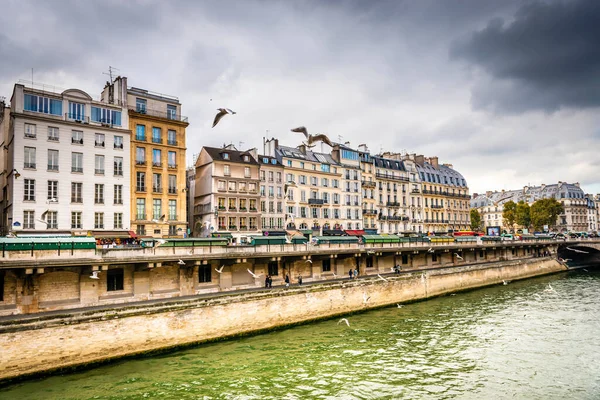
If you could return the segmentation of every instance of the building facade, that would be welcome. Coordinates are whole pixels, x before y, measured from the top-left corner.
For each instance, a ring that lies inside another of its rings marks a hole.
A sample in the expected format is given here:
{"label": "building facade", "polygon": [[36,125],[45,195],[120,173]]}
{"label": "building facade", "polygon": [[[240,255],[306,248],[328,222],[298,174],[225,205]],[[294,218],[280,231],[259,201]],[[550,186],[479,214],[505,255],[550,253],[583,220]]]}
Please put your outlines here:
{"label": "building facade", "polygon": [[[349,147],[349,143],[344,144],[335,144],[331,153],[332,158],[339,164],[341,197],[340,225],[343,230],[363,230],[364,225],[362,213],[362,195],[360,157],[358,151]],[[328,181],[326,177],[324,181],[322,178],[322,185]]]}
{"label": "building facade", "polygon": [[276,157],[272,157],[265,155],[258,155],[255,149],[251,153],[260,165],[260,198],[261,226],[263,233],[270,234],[276,232],[283,233],[285,228],[285,215],[284,210],[285,206],[284,179],[284,171],[283,167]]}
{"label": "building facade", "polygon": [[132,160],[130,194],[131,229],[141,236],[164,237],[183,237],[187,231],[186,186],[186,129],[188,125],[187,117],[181,115],[181,104],[177,97],[152,92],[143,89],[127,86],[127,78],[119,77],[112,83],[107,84],[102,94],[104,100],[121,104],[128,109],[129,128],[131,132],[130,160]]}
{"label": "building facade", "polygon": [[90,95],[79,89],[58,90],[54,87],[28,83],[18,83],[14,87],[11,103],[11,118],[5,141],[4,184],[3,188],[5,212],[2,224],[4,234],[13,233],[48,231],[82,234],[90,231],[125,230],[130,229],[130,156],[130,135],[127,110],[119,105],[93,99]]}
{"label": "building facade", "polygon": [[260,197],[259,190],[259,164],[249,151],[239,151],[231,145],[221,148],[203,147],[195,165],[194,224],[194,237],[216,236],[231,237],[234,243],[244,243],[248,237],[261,233],[261,212],[259,208]]}
{"label": "building facade", "polygon": [[376,234],[378,230],[378,208],[375,194],[376,192],[377,183],[375,177],[375,170],[373,158],[365,145],[359,146],[359,151],[361,174],[361,183],[362,209],[363,227],[365,231],[372,234]]}

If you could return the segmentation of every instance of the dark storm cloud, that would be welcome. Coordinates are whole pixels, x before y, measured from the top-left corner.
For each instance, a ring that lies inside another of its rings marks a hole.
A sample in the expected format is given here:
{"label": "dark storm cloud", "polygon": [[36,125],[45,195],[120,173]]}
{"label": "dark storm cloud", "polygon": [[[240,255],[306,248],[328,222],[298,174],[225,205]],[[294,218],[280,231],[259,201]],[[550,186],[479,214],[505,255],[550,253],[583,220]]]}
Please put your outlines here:
{"label": "dark storm cloud", "polygon": [[600,2],[596,0],[577,0],[575,1],[546,3],[538,2],[521,7],[510,23],[498,18],[490,20],[485,28],[474,32],[466,38],[453,44],[450,51],[451,58],[465,60],[483,69],[491,78],[477,83],[472,92],[472,105],[476,108],[484,108],[504,112],[518,112],[536,109],[552,112],[562,107],[584,108],[600,106],[600,34]]}

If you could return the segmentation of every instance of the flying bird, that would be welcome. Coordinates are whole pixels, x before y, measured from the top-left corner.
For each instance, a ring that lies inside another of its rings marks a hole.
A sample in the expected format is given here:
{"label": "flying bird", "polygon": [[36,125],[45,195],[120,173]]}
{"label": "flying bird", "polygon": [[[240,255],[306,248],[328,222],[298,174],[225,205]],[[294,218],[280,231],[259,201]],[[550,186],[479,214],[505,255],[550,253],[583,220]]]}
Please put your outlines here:
{"label": "flying bird", "polygon": [[92,271],[92,275],[89,277],[92,279],[101,279],[98,277],[99,271]]}
{"label": "flying bird", "polygon": [[292,132],[303,133],[307,140],[303,143],[306,147],[311,148],[315,146],[318,141],[322,142],[332,147],[333,147],[333,144],[328,137],[324,134],[320,134],[312,135],[308,134],[307,130],[303,125],[297,128],[291,129]]}
{"label": "flying bird", "polygon": [[369,295],[368,297],[366,292],[364,293],[363,294],[363,303],[366,304],[368,304],[366,303],[370,300],[370,296]]}
{"label": "flying bird", "polygon": [[343,322],[349,327],[350,327],[349,321],[345,318],[343,318],[338,321],[338,325]]}
{"label": "flying bird", "polygon": [[162,239],[158,239],[154,242],[156,242],[155,247],[157,247],[166,243],[166,240]]}
{"label": "flying bird", "polygon": [[570,250],[577,253],[589,254],[589,252],[568,247],[566,249]]}
{"label": "flying bird", "polygon": [[587,269],[583,268],[583,271],[588,272],[589,272]]}
{"label": "flying bird", "polygon": [[404,306],[400,304],[398,302],[397,304],[397,308],[401,308]]}
{"label": "flying bird", "polygon": [[434,248],[429,248],[427,251],[430,253],[434,253],[436,252],[432,249]]}
{"label": "flying bird", "polygon": [[216,109],[220,112],[216,114],[212,127],[214,128],[222,118],[224,116],[228,114],[236,114],[236,112],[226,108],[218,108],[220,109]]}
{"label": "flying bird", "polygon": [[250,270],[248,268],[247,271],[253,276],[251,277],[257,278],[261,276],[263,274],[256,274]]}
{"label": "flying bird", "polygon": [[365,252],[369,255],[371,255],[375,254],[375,252],[371,250],[367,250],[369,251]]}
{"label": "flying bird", "polygon": [[503,285],[508,285],[508,282],[505,280],[503,280]]}
{"label": "flying bird", "polygon": [[46,217],[49,211],[50,210],[47,210],[43,212],[40,217],[41,220],[44,221],[46,220]]}
{"label": "flying bird", "polygon": [[458,258],[456,259],[463,260],[463,259],[458,253],[454,253],[454,255]]}
{"label": "flying bird", "polygon": [[548,284],[548,287],[543,291],[546,292],[556,292],[550,284]]}
{"label": "flying bird", "polygon": [[377,274],[378,278],[386,282],[389,280],[385,278],[379,274]]}
{"label": "flying bird", "polygon": [[185,262],[183,260],[179,259],[178,264],[181,265],[185,265]]}
{"label": "flying bird", "polygon": [[220,274],[221,274],[225,266],[223,264],[220,269],[215,268],[215,271],[219,273]]}
{"label": "flying bird", "polygon": [[311,259],[307,259],[306,261],[307,263],[311,263],[312,265],[313,261]]}

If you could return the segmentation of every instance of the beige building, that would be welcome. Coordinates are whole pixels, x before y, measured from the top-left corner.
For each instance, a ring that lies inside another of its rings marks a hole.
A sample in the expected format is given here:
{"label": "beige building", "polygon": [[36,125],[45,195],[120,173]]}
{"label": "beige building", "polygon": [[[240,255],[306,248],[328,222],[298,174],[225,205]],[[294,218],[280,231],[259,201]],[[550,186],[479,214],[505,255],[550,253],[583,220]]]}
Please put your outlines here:
{"label": "beige building", "polygon": [[375,170],[373,158],[365,145],[359,146],[359,151],[361,174],[361,183],[362,209],[363,229],[367,232],[374,234],[378,231],[378,210],[376,196],[376,190],[377,184],[375,176]]}
{"label": "beige building", "polygon": [[284,179],[284,171],[283,167],[276,157],[272,157],[264,155],[259,155],[258,155],[255,149],[252,153],[260,165],[260,186],[259,190],[260,194],[261,226],[263,232],[268,232],[268,234],[278,233],[283,234],[285,229],[285,215],[284,210],[285,206]]}
{"label": "beige building", "polygon": [[362,201],[360,157],[358,151],[349,147],[349,143],[344,144],[335,144],[331,153],[331,157],[339,164],[341,197],[340,225],[343,230],[362,230],[364,226],[362,214]]}
{"label": "beige building", "polygon": [[259,207],[260,198],[259,189],[259,165],[250,152],[238,151],[232,144],[223,148],[203,147],[195,165],[194,223],[193,236],[198,237],[216,236],[231,237],[234,243],[244,243],[250,236],[261,233],[261,213]]}

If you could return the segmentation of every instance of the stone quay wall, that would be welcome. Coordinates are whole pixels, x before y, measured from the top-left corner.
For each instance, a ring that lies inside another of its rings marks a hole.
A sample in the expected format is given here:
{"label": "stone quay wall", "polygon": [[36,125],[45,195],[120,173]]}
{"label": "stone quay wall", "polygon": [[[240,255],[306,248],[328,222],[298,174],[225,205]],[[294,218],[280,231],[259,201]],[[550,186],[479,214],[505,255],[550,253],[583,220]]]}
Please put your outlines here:
{"label": "stone quay wall", "polygon": [[[505,261],[417,271],[387,277],[387,282],[375,276],[356,280],[335,281],[312,285],[275,288],[270,290],[242,293],[226,293],[209,298],[171,299],[161,303],[149,305],[123,304],[107,310],[65,311],[59,315],[30,314],[21,318],[0,321],[0,382],[30,375],[34,375],[156,351],[257,332],[399,303],[420,300],[453,292],[497,284],[505,280],[515,280],[564,271],[566,267],[552,258]],[[371,298],[364,303],[364,294]]]}

